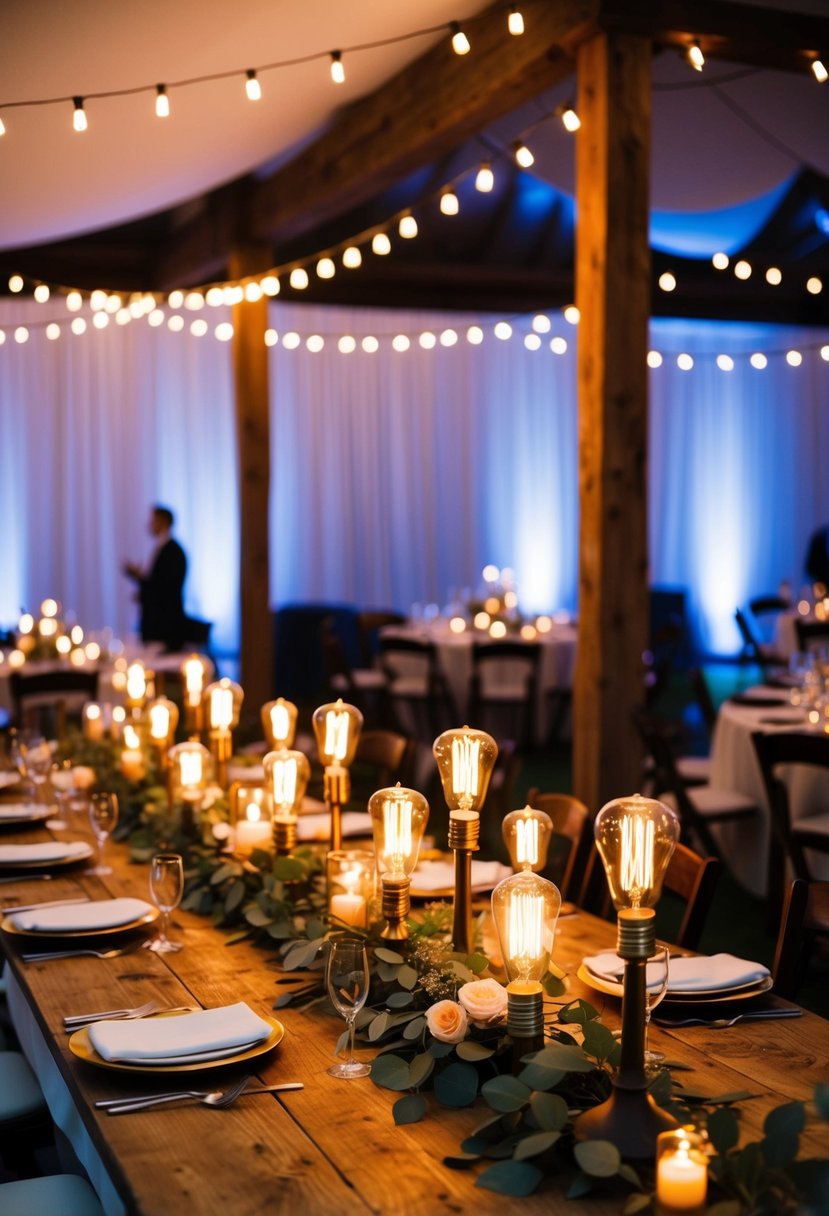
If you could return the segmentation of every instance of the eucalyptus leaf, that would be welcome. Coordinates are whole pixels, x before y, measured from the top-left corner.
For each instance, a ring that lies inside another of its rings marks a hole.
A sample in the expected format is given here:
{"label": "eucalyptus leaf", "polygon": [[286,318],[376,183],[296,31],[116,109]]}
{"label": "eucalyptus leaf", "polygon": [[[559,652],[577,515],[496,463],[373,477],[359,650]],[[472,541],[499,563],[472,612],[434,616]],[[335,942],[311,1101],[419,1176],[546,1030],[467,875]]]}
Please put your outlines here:
{"label": "eucalyptus leaf", "polygon": [[520,1140],[513,1154],[515,1160],[524,1160],[545,1152],[552,1147],[560,1138],[561,1133],[556,1131],[544,1131],[527,1136]]}
{"label": "eucalyptus leaf", "polygon": [[358,1030],[364,1029],[373,1019],[376,1015],[376,1011],[368,1007],[364,1007],[357,1011],[355,1021],[355,1025]]}
{"label": "eucalyptus leaf", "polygon": [[632,1185],[641,1188],[642,1184],[641,1180],[636,1170],[630,1165],[623,1162],[618,1169],[619,1176]]}
{"label": "eucalyptus leaf", "polygon": [[397,1100],[393,1105],[392,1109],[395,1125],[401,1125],[415,1123],[422,1119],[428,1108],[427,1100],[421,1094],[409,1094]]}
{"label": "eucalyptus leaf", "polygon": [[376,958],[385,963],[397,965],[405,963],[404,956],[383,946],[375,948],[374,953]]}
{"label": "eucalyptus leaf", "polygon": [[421,1015],[406,1025],[403,1031],[403,1035],[404,1039],[412,1041],[417,1039],[422,1033],[426,1025],[426,1019]]}
{"label": "eucalyptus leaf", "polygon": [[272,923],[273,917],[258,904],[254,904],[246,909],[244,914],[247,922],[256,927],[264,927]]}
{"label": "eucalyptus leaf", "polygon": [[476,1179],[475,1186],[490,1190],[511,1197],[523,1197],[533,1194],[543,1177],[542,1171],[536,1166],[524,1162],[504,1161],[496,1163],[489,1167]]}
{"label": "eucalyptus leaf", "polygon": [[301,969],[309,966],[315,960],[319,947],[319,942],[315,941],[310,942],[301,941],[290,946],[284,957],[282,964],[286,971]]}
{"label": "eucalyptus leaf", "polygon": [[579,1198],[591,1192],[594,1187],[593,1179],[585,1173],[580,1172],[573,1180],[566,1194],[566,1199],[574,1199]]}
{"label": "eucalyptus leaf", "polygon": [[391,983],[397,980],[400,969],[397,964],[391,964],[381,960],[376,963],[377,975],[384,983]]}
{"label": "eucalyptus leaf", "polygon": [[530,1063],[540,1068],[558,1069],[568,1072],[589,1072],[594,1070],[595,1063],[587,1058],[580,1047],[557,1043],[549,1043],[541,1051],[534,1054],[530,1059]]}
{"label": "eucalyptus leaf", "polygon": [[563,1023],[573,1023],[585,1025],[590,1021],[599,1017],[599,1012],[588,1002],[581,998],[564,1007],[559,1013],[559,1021]]}
{"label": "eucalyptus leaf", "polygon": [[238,879],[232,885],[225,899],[224,909],[226,914],[233,912],[241,905],[245,897],[246,891],[245,884],[242,879]]}
{"label": "eucalyptus leaf", "polygon": [[405,964],[399,968],[396,976],[397,982],[405,989],[411,991],[416,985],[418,978],[417,970],[408,964]]}
{"label": "eucalyptus leaf", "polygon": [[410,992],[397,992],[389,995],[386,1002],[387,1006],[391,1009],[401,1009],[412,1004],[414,998]]}
{"label": "eucalyptus leaf", "polygon": [[769,1112],[764,1121],[764,1131],[767,1137],[796,1134],[802,1131],[805,1125],[805,1108],[802,1102],[794,1101],[775,1108]]}
{"label": "eucalyptus leaf", "polygon": [[617,1043],[611,1031],[599,1021],[591,1020],[584,1025],[584,1038],[583,1043],[585,1053],[599,1060],[605,1060],[609,1058],[617,1047]]}
{"label": "eucalyptus leaf", "polygon": [[387,1054],[377,1056],[371,1065],[371,1078],[374,1083],[381,1087],[397,1091],[402,1091],[409,1088],[410,1067],[408,1061],[396,1055]]}
{"label": "eucalyptus leaf", "polygon": [[305,868],[300,860],[292,857],[284,857],[280,856],[274,860],[272,868],[274,876],[279,880],[284,882],[297,881],[305,878]]}
{"label": "eucalyptus leaf", "polygon": [[390,1015],[384,1011],[374,1017],[368,1027],[368,1037],[369,1041],[374,1042],[378,1041],[389,1027]]}
{"label": "eucalyptus leaf", "polygon": [[489,1146],[489,1142],[485,1138],[474,1135],[461,1142],[461,1149],[464,1154],[480,1157],[484,1154]]}
{"label": "eucalyptus leaf", "polygon": [[225,945],[230,946],[242,941],[250,939],[251,935],[251,930],[246,928],[237,931],[229,935],[225,941]]}
{"label": "eucalyptus leaf", "polygon": [[437,1040],[433,1040],[429,1046],[428,1050],[433,1057],[437,1059],[448,1056],[454,1050],[454,1044],[447,1043]]}
{"label": "eucalyptus leaf", "polygon": [[647,1210],[651,1208],[652,1199],[651,1195],[640,1192],[629,1196],[622,1210],[622,1216],[633,1216],[637,1213]]}
{"label": "eucalyptus leaf", "polygon": [[786,1129],[772,1136],[768,1135],[761,1142],[760,1147],[763,1157],[768,1165],[773,1169],[783,1169],[796,1159],[799,1148],[800,1138],[798,1133],[790,1129]]}
{"label": "eucalyptus leaf", "polygon": [[531,1103],[531,1109],[541,1129],[547,1131],[559,1131],[569,1122],[569,1113],[567,1103],[560,1095],[541,1092],[532,1094]]}
{"label": "eucalyptus leaf", "polygon": [[475,974],[463,963],[456,959],[452,959],[449,964],[452,972],[456,977],[466,982],[471,982],[475,980]]}
{"label": "eucalyptus leaf", "polygon": [[416,1089],[421,1087],[433,1072],[435,1065],[434,1057],[429,1052],[424,1052],[415,1056],[410,1065],[409,1082],[410,1088]]}
{"label": "eucalyptus leaf", "polygon": [[466,967],[476,975],[478,975],[488,967],[489,961],[485,954],[476,952],[469,955],[466,960]]}
{"label": "eucalyptus leaf", "polygon": [[268,935],[275,940],[284,940],[291,937],[293,933],[293,927],[288,921],[279,921],[269,925],[267,931]]}
{"label": "eucalyptus leaf", "polygon": [[314,939],[321,939],[325,937],[326,931],[326,927],[323,922],[317,919],[310,919],[306,925],[306,933],[309,938]]}
{"label": "eucalyptus leaf", "polygon": [[709,1138],[718,1153],[723,1154],[738,1144],[739,1132],[737,1119],[734,1113],[726,1107],[721,1107],[713,1112],[709,1117],[707,1127]]}
{"label": "eucalyptus leaf", "polygon": [[567,1075],[565,1069],[551,1068],[530,1061],[521,1071],[518,1075],[518,1079],[534,1090],[543,1091],[553,1088]]}
{"label": "eucalyptus leaf", "polygon": [[564,995],[567,990],[565,982],[556,976],[550,975],[546,976],[543,985],[546,994],[551,997],[558,997]]}
{"label": "eucalyptus leaf", "polygon": [[574,1149],[574,1155],[577,1163],[584,1173],[594,1177],[611,1177],[617,1173],[621,1164],[621,1156],[616,1146],[609,1141],[599,1140],[588,1140],[575,1144]]}
{"label": "eucalyptus leaf", "polygon": [[504,1073],[485,1082],[481,1088],[482,1095],[493,1109],[502,1112],[516,1111],[529,1101],[531,1094],[530,1088],[520,1080]]}
{"label": "eucalyptus leaf", "polygon": [[215,886],[221,885],[227,879],[241,874],[241,867],[236,862],[228,862],[215,870],[210,879],[210,885]]}
{"label": "eucalyptus leaf", "polygon": [[450,1064],[436,1076],[434,1084],[435,1096],[441,1105],[454,1108],[470,1105],[475,1099],[478,1089],[478,1076],[474,1067],[468,1063],[459,1062]]}
{"label": "eucalyptus leaf", "polygon": [[471,1039],[467,1039],[457,1044],[456,1049],[456,1054],[460,1059],[472,1062],[479,1061],[490,1058],[494,1053],[494,1049],[476,1041]]}

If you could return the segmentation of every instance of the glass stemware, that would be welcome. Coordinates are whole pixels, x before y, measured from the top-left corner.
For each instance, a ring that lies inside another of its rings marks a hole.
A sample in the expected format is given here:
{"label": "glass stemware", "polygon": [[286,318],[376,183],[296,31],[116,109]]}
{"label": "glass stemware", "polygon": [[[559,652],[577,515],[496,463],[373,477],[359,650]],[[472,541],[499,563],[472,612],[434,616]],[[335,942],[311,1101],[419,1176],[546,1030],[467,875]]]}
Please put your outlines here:
{"label": "glass stemware", "polygon": [[330,941],[326,965],[326,983],[328,994],[335,1008],[345,1019],[349,1034],[348,1059],[328,1067],[328,1074],[341,1079],[353,1079],[370,1074],[370,1066],[354,1059],[354,1025],[357,1014],[366,1001],[369,989],[369,970],[365,947],[361,939],[344,937]]}
{"label": "glass stemware", "polygon": [[161,923],[158,935],[147,944],[147,948],[159,953],[175,952],[182,948],[182,943],[171,940],[167,934],[170,913],[177,907],[181,900],[184,886],[183,860],[181,855],[173,853],[159,853],[152,858],[150,869],[149,882],[152,897],[161,913]]}
{"label": "glass stemware", "polygon": [[[13,752],[18,769],[33,789],[35,803],[51,806],[46,789],[53,767],[53,758],[51,746],[43,735],[31,732],[18,733],[13,742]],[[49,818],[45,824],[50,829],[59,831],[66,829],[68,825],[64,818]]]}
{"label": "glass stemware", "polygon": [[117,823],[119,810],[117,796],[110,792],[98,792],[91,795],[89,806],[89,818],[98,846],[98,864],[85,872],[88,874],[101,876],[112,874],[112,868],[104,863],[104,852],[106,841]]}
{"label": "glass stemware", "polygon": [[669,948],[658,946],[655,952],[647,959],[646,974],[645,1043],[644,1059],[646,1070],[661,1063],[665,1058],[664,1053],[652,1051],[648,1048],[648,1033],[652,1011],[662,1001],[666,994],[669,974]]}

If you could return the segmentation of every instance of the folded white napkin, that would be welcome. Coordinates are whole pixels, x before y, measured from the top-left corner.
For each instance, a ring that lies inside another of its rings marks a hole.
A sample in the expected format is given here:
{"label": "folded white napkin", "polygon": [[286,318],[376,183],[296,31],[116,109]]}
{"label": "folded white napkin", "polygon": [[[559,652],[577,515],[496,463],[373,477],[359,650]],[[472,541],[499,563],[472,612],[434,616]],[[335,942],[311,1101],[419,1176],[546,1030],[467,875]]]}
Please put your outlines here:
{"label": "folded white napkin", "polygon": [[72,857],[80,858],[89,856],[91,851],[90,846],[82,841],[64,842],[50,841],[36,844],[14,844],[0,845],[0,864],[14,865],[24,862],[45,862],[62,860]]}
{"label": "folded white napkin", "polygon": [[[454,864],[451,860],[422,861],[412,875],[411,886],[415,891],[427,893],[454,888]],[[513,872],[510,868],[496,861],[484,861],[472,860],[472,890],[486,891],[492,888]]]}
{"label": "folded white napkin", "polygon": [[45,808],[42,804],[34,803],[15,802],[0,805],[0,821],[7,819],[12,820],[35,819],[44,817]]}
{"label": "folded white napkin", "polygon": [[72,904],[32,910],[11,915],[10,919],[15,928],[30,931],[46,932],[53,931],[86,931],[116,927],[130,923],[153,911],[153,906],[143,900],[132,898],[116,898],[105,900],[91,901],[85,904]]}
{"label": "folded white napkin", "polygon": [[[729,954],[722,953],[712,956],[677,957],[670,960],[669,967],[668,992],[690,992],[733,988],[762,979],[769,975],[768,969],[760,963],[741,959]],[[595,975],[612,982],[621,982],[624,972],[624,961],[614,952],[605,952],[584,959],[585,966]],[[655,968],[649,967],[646,982],[650,987],[655,985]]]}
{"label": "folded white napkin", "polygon": [[102,1058],[109,1061],[147,1061],[194,1057],[206,1052],[226,1050],[229,1055],[236,1048],[263,1041],[272,1033],[272,1027],[243,1002],[229,1006],[171,1017],[103,1021],[90,1026],[88,1032],[90,1043]]}
{"label": "folded white napkin", "polygon": [[[330,816],[328,812],[311,814],[303,814],[299,816],[297,832],[299,841],[317,841],[329,839],[330,835]],[[366,812],[344,812],[341,818],[341,829],[344,837],[365,836],[370,836],[372,832],[371,819]]]}
{"label": "folded white napkin", "polygon": [[0,771],[0,789],[18,783],[20,779],[20,776],[18,772],[3,770],[5,771]]}

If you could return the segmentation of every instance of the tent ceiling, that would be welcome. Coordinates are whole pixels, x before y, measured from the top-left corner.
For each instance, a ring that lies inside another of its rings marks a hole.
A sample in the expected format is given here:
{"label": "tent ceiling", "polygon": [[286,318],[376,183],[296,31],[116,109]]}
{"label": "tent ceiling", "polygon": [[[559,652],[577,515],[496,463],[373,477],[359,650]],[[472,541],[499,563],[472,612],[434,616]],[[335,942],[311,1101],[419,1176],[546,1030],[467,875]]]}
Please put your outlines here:
{"label": "tent ceiling", "polygon": [[[448,35],[444,31],[345,56],[347,82],[338,89],[329,79],[326,52],[470,17],[487,6],[475,0],[401,0],[393,6],[329,0],[244,0],[230,23],[224,0],[202,0],[195,20],[193,6],[150,0],[139,11],[87,1],[42,0],[36,5],[17,3],[4,16],[0,113],[8,130],[0,145],[0,268],[58,282],[86,285],[151,286],[156,252],[183,230],[200,207],[199,196],[245,175],[264,179],[337,120],[336,107],[371,92]],[[384,221],[404,206],[420,204],[421,237],[359,272],[319,286],[318,299],[521,307],[552,306],[571,295],[573,144],[550,113],[574,91],[566,78],[436,161],[279,247],[279,260],[308,255]],[[711,61],[702,76],[692,73],[674,47],[655,54],[652,176],[653,240],[658,250],[710,253],[730,230],[740,234],[731,247],[754,247],[767,263],[781,260],[800,277],[826,269],[827,238],[813,218],[827,203],[826,93],[808,76]],[[91,93],[170,81],[171,118],[154,117],[152,92],[87,102],[90,130],[80,135],[71,130],[71,104],[9,109],[2,102]],[[498,180],[493,196],[478,196],[461,182],[462,218],[437,218],[433,196],[445,182],[473,168],[482,157],[492,156]],[[323,58],[261,74],[263,99],[253,104],[243,96],[244,68],[320,52]],[[529,174],[515,173],[508,154],[513,140],[524,132],[537,160]],[[174,90],[172,81],[239,68],[234,77]],[[686,311],[706,313],[708,290],[702,282]],[[764,211],[727,212],[777,190]],[[825,0],[795,0],[791,7],[825,16]],[[768,306],[781,313],[791,305],[780,292]],[[685,281],[702,276],[702,266],[689,261]],[[474,71],[474,51],[457,69]],[[742,313],[754,316],[762,298]]]}

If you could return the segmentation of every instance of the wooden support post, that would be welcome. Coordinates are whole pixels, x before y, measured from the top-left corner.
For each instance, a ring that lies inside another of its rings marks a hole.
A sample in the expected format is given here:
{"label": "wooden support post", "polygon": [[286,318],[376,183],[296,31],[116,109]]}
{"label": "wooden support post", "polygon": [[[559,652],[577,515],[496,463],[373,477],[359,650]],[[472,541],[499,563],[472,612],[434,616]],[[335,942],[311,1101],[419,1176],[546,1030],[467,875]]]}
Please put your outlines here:
{"label": "wooden support post", "polygon": [[[270,450],[268,353],[264,338],[267,325],[267,297],[254,302],[245,301],[233,307],[234,336],[232,345],[239,468],[240,561],[240,681],[244,689],[247,713],[258,715],[261,706],[272,697],[273,637],[270,608],[269,567],[269,518]],[[245,244],[234,249],[230,264],[230,277],[235,279],[261,271],[272,263],[269,247]]]}
{"label": "wooden support post", "polygon": [[577,139],[577,213],[576,301],[581,313],[578,344],[580,524],[579,641],[574,697],[573,789],[594,813],[610,798],[637,791],[641,750],[631,717],[643,694],[642,655],[648,636],[647,474],[647,349],[650,294],[650,262],[648,241],[651,46],[648,39],[613,33],[590,37],[578,50],[578,110],[582,123]]}

